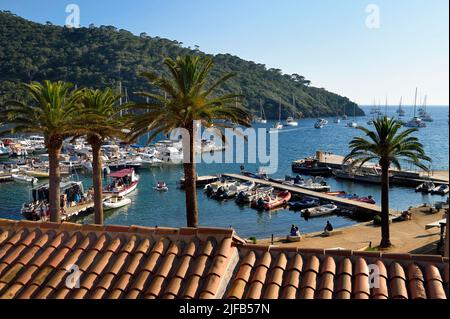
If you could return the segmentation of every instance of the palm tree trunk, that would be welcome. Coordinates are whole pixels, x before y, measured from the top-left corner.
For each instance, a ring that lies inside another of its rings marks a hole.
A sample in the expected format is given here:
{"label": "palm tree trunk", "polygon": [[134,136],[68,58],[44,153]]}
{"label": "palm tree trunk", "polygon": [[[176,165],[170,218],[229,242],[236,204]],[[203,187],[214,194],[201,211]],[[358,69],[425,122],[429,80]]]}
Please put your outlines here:
{"label": "palm tree trunk", "polygon": [[187,227],[198,227],[198,211],[196,181],[196,171],[194,142],[195,140],[193,122],[187,129],[189,133],[189,162],[186,162],[183,164],[184,168],[185,181],[186,203]]}
{"label": "palm tree trunk", "polygon": [[381,225],[382,237],[380,245],[381,248],[387,248],[391,246],[390,237],[390,233],[389,226],[390,228],[389,219],[389,166],[390,166],[388,161],[383,161],[381,164],[382,173],[381,196],[381,211],[382,209],[381,216],[382,220]]}
{"label": "palm tree trunk", "polygon": [[52,222],[61,223],[60,209],[61,211],[60,198],[60,184],[61,178],[60,167],[59,162],[60,152],[62,145],[53,145],[50,147],[48,147],[49,159],[49,201],[50,221]]}
{"label": "palm tree trunk", "polygon": [[104,219],[103,212],[103,205],[102,182],[102,161],[100,155],[101,144],[101,140],[97,138],[96,140],[91,143],[92,148],[93,160],[92,164],[93,170],[93,179],[94,201],[94,223],[99,225],[103,224]]}

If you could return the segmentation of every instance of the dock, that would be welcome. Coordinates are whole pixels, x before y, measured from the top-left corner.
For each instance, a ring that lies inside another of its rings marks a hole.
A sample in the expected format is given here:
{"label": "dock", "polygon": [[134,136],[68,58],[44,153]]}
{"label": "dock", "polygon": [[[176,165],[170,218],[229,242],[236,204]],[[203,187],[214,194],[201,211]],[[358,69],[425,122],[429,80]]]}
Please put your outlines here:
{"label": "dock", "polygon": [[[350,207],[358,211],[363,212],[370,213],[378,215],[381,214],[381,207],[367,203],[354,201],[344,198],[337,197],[323,193],[312,191],[275,182],[266,180],[249,177],[243,175],[237,174],[223,174],[222,176],[238,180],[245,181],[251,181],[261,185],[270,186],[280,190],[288,191],[294,194],[317,198],[321,200],[333,202],[338,206],[348,208]],[[391,214],[398,213],[391,209]]]}
{"label": "dock", "polygon": [[0,183],[12,181],[12,177],[11,174],[7,173],[0,173]]}
{"label": "dock", "polygon": [[[431,181],[437,185],[445,184],[449,184],[449,171],[433,171],[429,172],[419,171],[412,171],[404,170],[400,171],[396,169],[390,169],[390,173],[392,173],[391,184],[407,185],[415,187],[419,185],[424,182]],[[332,153],[317,151],[315,157],[318,161],[318,165],[325,165],[333,169],[343,169],[345,165],[343,164],[344,156],[338,155]],[[374,168],[377,166],[372,163],[367,163],[362,166],[368,168]],[[298,160],[293,162],[293,164],[301,161],[303,160]]]}
{"label": "dock", "polygon": [[[197,188],[206,186],[208,184],[215,182],[219,180],[219,176],[211,175],[206,175],[204,176],[198,176],[196,180],[196,186],[199,187]],[[184,177],[182,177],[179,181],[179,186],[182,190],[184,187]]]}

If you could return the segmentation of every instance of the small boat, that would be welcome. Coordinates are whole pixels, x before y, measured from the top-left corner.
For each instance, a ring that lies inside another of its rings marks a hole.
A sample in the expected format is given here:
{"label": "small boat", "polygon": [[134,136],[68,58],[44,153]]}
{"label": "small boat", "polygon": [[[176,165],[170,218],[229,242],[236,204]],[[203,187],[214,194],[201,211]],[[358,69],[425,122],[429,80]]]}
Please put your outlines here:
{"label": "small boat", "polygon": [[11,176],[14,181],[24,183],[35,184],[39,181],[38,180],[36,177],[32,177],[24,175],[16,174],[12,174]]}
{"label": "small boat", "polygon": [[374,124],[374,120],[370,119],[371,120],[367,121],[367,125],[371,126],[372,125]]}
{"label": "small boat", "polygon": [[269,186],[267,187],[260,187],[247,191],[242,191],[237,195],[236,200],[237,203],[252,203],[252,202],[257,200],[260,198],[264,198],[271,195],[273,193],[274,189],[275,188]]}
{"label": "small boat", "polygon": [[428,181],[418,186],[415,190],[417,192],[428,193],[432,193],[433,191],[436,187],[434,183],[430,181]]}
{"label": "small boat", "polygon": [[320,205],[320,201],[318,199],[309,197],[306,197],[301,200],[292,202],[292,201],[288,203],[291,210],[298,211],[308,208],[316,207]]}
{"label": "small boat", "polygon": [[432,194],[445,195],[449,193],[450,189],[449,185],[445,184],[443,184],[438,186],[433,189]]}
{"label": "small boat", "polygon": [[337,206],[333,204],[327,204],[325,205],[307,209],[301,210],[302,217],[303,216],[309,218],[318,217],[332,214],[337,210]]}
{"label": "small boat", "polygon": [[25,174],[32,177],[41,178],[49,178],[49,171],[47,170],[39,170],[35,169],[37,170],[29,170],[25,171]]}
{"label": "small boat", "polygon": [[367,196],[369,197],[358,197],[351,200],[356,201],[370,204],[375,205],[376,203],[376,201],[374,200],[372,196]]}
{"label": "small boat", "polygon": [[165,192],[169,190],[165,182],[158,182],[157,186],[153,188],[157,191],[160,191]]}
{"label": "small boat", "polygon": [[295,118],[291,117],[288,117],[286,120],[286,124],[287,126],[296,127],[298,126],[298,122],[293,119]]}
{"label": "small boat", "polygon": [[339,124],[341,121],[340,117],[338,116],[337,116],[334,121],[334,123]]}
{"label": "small boat", "polygon": [[265,199],[263,205],[263,206],[265,210],[272,210],[282,206],[286,205],[291,198],[291,193],[288,191],[284,191],[277,194],[276,197],[270,197]]}
{"label": "small boat", "polygon": [[328,121],[324,119],[318,119],[315,124],[314,127],[317,129],[321,129],[326,125],[328,124]]}
{"label": "small boat", "polygon": [[357,128],[358,126],[357,122],[353,121],[347,123],[347,127],[353,128]]}
{"label": "small boat", "polygon": [[293,179],[289,177],[286,177],[287,181],[282,182],[282,184],[289,186],[297,187],[317,192],[325,192],[330,191],[330,186],[328,186],[326,182],[320,177],[317,177],[313,179],[311,178],[306,181],[302,178],[298,176],[297,177]]}
{"label": "small boat", "polygon": [[236,184],[239,183],[235,180],[227,179],[222,179],[222,180],[206,185],[205,188],[204,188],[208,196],[214,198],[218,199],[222,199],[224,198],[224,194],[231,186]]}
{"label": "small boat", "polygon": [[255,182],[249,181],[248,182],[238,183],[231,185],[228,189],[223,192],[222,197],[222,198],[227,199],[233,198],[237,196],[240,192],[246,192],[251,190],[256,187],[256,186]]}
{"label": "small boat", "polygon": [[139,182],[139,176],[135,174],[134,169],[130,168],[131,169],[126,169],[115,172],[110,175],[112,182],[107,186],[103,192],[104,194],[109,195],[121,197],[125,196],[132,192],[136,189]]}
{"label": "small boat", "polygon": [[292,164],[292,171],[298,173],[307,175],[318,176],[324,176],[331,175],[332,173],[332,169],[325,164],[324,163],[320,163],[317,159],[313,158],[308,158],[304,160],[294,161]]}
{"label": "small boat", "polygon": [[104,200],[103,203],[104,210],[108,210],[115,209],[131,204],[131,199],[126,197],[114,196],[110,198]]}

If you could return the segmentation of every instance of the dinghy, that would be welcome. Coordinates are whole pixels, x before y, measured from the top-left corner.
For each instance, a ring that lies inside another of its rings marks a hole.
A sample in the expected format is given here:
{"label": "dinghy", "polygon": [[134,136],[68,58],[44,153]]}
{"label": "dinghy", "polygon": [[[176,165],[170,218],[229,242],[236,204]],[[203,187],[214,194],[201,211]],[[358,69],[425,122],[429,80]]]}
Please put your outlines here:
{"label": "dinghy", "polygon": [[434,183],[430,181],[428,182],[426,182],[418,186],[415,190],[417,192],[428,193],[432,193],[433,191],[436,187]]}
{"label": "dinghy", "polygon": [[439,186],[438,186],[433,189],[432,194],[444,195],[448,194],[450,189],[449,190],[449,185],[443,184]]}
{"label": "dinghy", "polygon": [[169,190],[165,182],[158,182],[157,186],[153,188],[157,191],[165,192]]}
{"label": "dinghy", "polygon": [[329,215],[333,214],[337,209],[337,206],[333,204],[328,204],[322,206],[311,208],[305,209],[301,211],[302,216],[306,217],[307,218],[317,217]]}
{"label": "dinghy", "polygon": [[103,203],[104,210],[110,210],[115,209],[131,204],[131,199],[126,197],[116,196],[114,196],[110,198],[104,200]]}
{"label": "dinghy", "polygon": [[284,191],[277,194],[276,197],[268,197],[264,200],[263,207],[266,210],[272,210],[280,207],[286,205],[291,198],[291,193],[288,191]]}
{"label": "dinghy", "polygon": [[12,174],[11,176],[14,181],[22,183],[36,184],[38,181],[38,179],[34,177],[26,176],[27,175]]}

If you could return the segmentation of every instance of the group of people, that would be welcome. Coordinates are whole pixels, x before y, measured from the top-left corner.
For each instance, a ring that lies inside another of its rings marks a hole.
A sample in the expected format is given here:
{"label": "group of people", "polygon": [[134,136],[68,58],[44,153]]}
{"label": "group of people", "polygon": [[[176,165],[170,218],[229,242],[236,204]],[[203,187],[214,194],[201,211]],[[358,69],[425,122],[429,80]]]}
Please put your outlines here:
{"label": "group of people", "polygon": [[[300,236],[299,226],[293,225],[292,224],[290,232],[290,236]],[[331,233],[334,229],[330,221],[327,221],[326,225],[324,229],[324,233],[327,234]]]}

